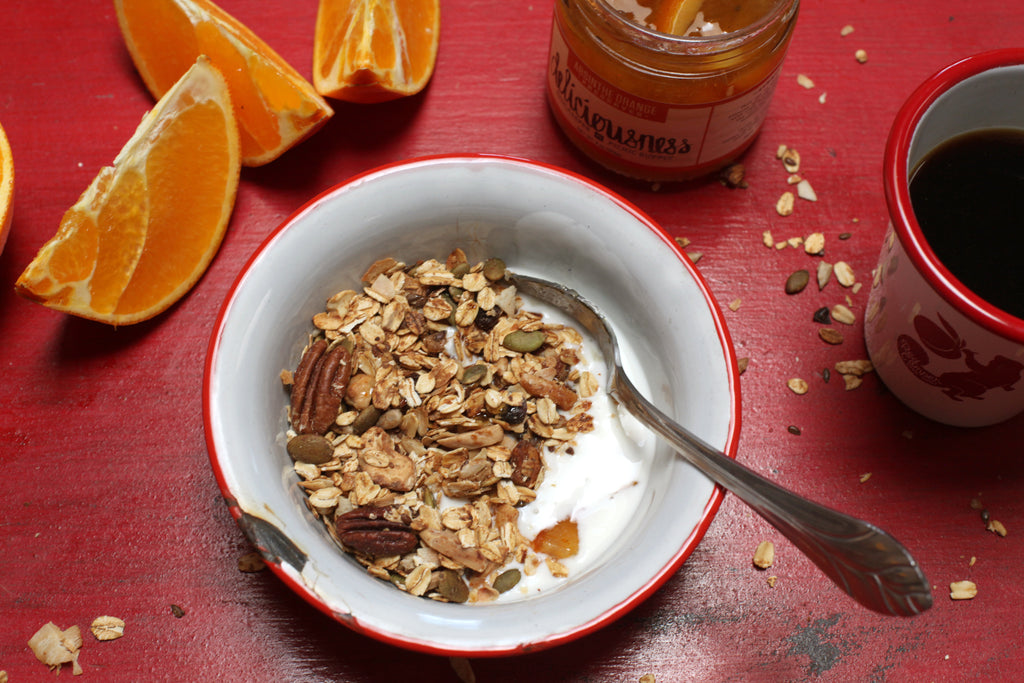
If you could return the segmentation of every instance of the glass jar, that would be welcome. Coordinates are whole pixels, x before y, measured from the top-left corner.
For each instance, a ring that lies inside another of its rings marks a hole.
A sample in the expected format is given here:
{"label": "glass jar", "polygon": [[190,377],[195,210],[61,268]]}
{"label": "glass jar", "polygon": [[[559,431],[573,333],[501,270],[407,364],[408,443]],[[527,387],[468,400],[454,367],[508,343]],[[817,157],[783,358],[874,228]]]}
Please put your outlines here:
{"label": "glass jar", "polygon": [[764,121],[797,18],[799,0],[777,0],[765,15],[749,24],[714,36],[685,37],[663,33],[630,20],[604,0],[556,0],[547,77],[548,98],[556,120],[571,141],[592,159],[621,174],[645,180],[685,180],[708,174],[731,163],[753,142]]}

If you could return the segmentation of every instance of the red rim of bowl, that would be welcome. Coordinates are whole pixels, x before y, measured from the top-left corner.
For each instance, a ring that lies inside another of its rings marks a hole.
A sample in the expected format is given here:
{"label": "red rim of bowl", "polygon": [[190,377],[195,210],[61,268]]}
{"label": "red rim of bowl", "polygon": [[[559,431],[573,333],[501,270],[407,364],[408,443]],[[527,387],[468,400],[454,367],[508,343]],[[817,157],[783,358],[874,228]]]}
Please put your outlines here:
{"label": "red rim of bowl", "polygon": [[[722,312],[704,279],[676,242],[650,217],[626,199],[592,180],[568,170],[541,162],[507,155],[489,154],[440,154],[414,158],[383,165],[356,175],[328,189],[306,202],[273,230],[247,260],[229,290],[218,314],[208,347],[203,380],[203,415],[207,450],[218,486],[236,522],[240,522],[244,512],[238,506],[220,464],[213,435],[212,380],[214,361],[218,354],[225,320],[238,289],[252,265],[284,229],[311,206],[348,185],[401,168],[447,161],[510,163],[535,168],[573,180],[604,196],[632,215],[660,238],[698,285],[712,316],[721,346],[725,354],[731,403],[731,417],[724,453],[732,458],[736,458],[741,422],[741,405],[736,355]],[[462,649],[400,636],[362,624],[358,615],[350,614],[341,618],[333,612],[293,574],[286,571],[275,561],[266,562],[273,573],[296,593],[321,612],[356,632],[394,646],[435,655],[489,657],[516,655],[539,651],[575,640],[605,627],[638,606],[675,574],[701,541],[721,505],[725,492],[721,486],[715,485],[697,524],[682,546],[664,567],[624,600],[608,609],[597,618],[569,629],[514,646],[489,649]]]}
{"label": "red rim of bowl", "polygon": [[993,306],[969,290],[941,263],[924,237],[913,211],[909,191],[908,157],[915,131],[922,118],[937,99],[962,81],[994,68],[1024,65],[1024,48],[1005,48],[973,55],[958,61],[936,72],[914,91],[898,112],[888,139],[884,155],[883,178],[885,195],[894,230],[916,268],[933,288],[959,311],[980,326],[1008,339],[1024,343],[1024,321]]}

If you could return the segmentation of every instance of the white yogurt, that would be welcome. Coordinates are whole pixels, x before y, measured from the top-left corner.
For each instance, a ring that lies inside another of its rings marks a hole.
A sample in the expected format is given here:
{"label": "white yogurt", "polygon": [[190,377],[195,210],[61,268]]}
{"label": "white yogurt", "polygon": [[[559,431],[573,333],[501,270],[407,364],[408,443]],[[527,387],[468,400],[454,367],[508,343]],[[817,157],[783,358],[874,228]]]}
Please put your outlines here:
{"label": "white yogurt", "polygon": [[[519,600],[562,585],[596,565],[606,551],[621,535],[635,515],[649,482],[647,474],[653,458],[657,438],[625,411],[621,411],[606,393],[607,369],[595,341],[585,336],[580,370],[588,370],[598,378],[601,388],[591,399],[594,430],[577,436],[572,455],[543,452],[546,469],[535,500],[519,509],[519,528],[525,537],[532,539],[541,531],[567,518],[576,523],[579,536],[579,553],[560,562],[570,570],[567,578],[555,578],[543,563],[531,577],[521,570],[522,577],[518,585],[500,596],[498,602]],[[544,314],[545,320],[581,328],[558,310],[524,297],[524,308]],[[633,376],[633,380],[639,391],[646,394],[648,389],[644,376]],[[620,344],[620,352],[627,362],[634,358],[631,349]]]}

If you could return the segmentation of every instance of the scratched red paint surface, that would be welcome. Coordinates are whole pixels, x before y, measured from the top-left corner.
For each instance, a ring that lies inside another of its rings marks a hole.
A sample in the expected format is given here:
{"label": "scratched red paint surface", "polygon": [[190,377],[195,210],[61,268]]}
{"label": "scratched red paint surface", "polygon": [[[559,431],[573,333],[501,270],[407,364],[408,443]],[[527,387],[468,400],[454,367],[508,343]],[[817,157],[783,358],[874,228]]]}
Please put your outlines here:
{"label": "scratched red paint surface", "polygon": [[[885,136],[899,104],[922,79],[953,60],[985,49],[1018,44],[1024,32],[1024,5],[993,0],[805,3],[766,128],[746,157],[750,189],[729,191],[713,180],[658,190],[617,179],[582,160],[556,131],[542,98],[551,1],[503,3],[445,0],[441,54],[430,90],[407,101],[364,108],[339,104],[336,117],[316,137],[265,168],[244,170],[231,229],[209,273],[179,305],[151,323],[116,330],[60,315],[14,297],[11,284],[101,166],[110,163],[151,103],[124,49],[109,0],[37,1],[6,6],[0,50],[0,116],[15,153],[17,176],[13,231],[0,262],[0,354],[5,396],[0,412],[0,666],[14,683],[52,679],[25,644],[44,622],[86,627],[99,614],[118,615],[128,622],[124,638],[103,644],[86,635],[82,680],[455,681],[448,660],[396,650],[348,631],[296,598],[271,573],[241,574],[235,560],[249,549],[219,497],[205,451],[200,409],[202,362],[215,312],[243,261],[270,230],[309,197],[365,168],[417,155],[469,151],[527,156],[584,173],[619,191],[704,255],[700,265],[721,305],[742,301],[727,317],[739,355],[752,358],[742,382],[744,416],[738,458],[800,492],[876,522],[909,545],[935,587],[936,605],[923,616],[903,621],[869,614],[838,592],[778,534],[730,495],[689,563],[646,603],[608,628],[571,644],[522,658],[472,661],[478,681],[605,681],[634,681],[647,672],[664,681],[868,681],[1011,680],[1024,678],[1022,654],[1024,531],[1022,418],[983,431],[939,427],[907,411],[871,376],[854,392],[821,380],[820,369],[864,355],[860,327],[851,327],[839,348],[818,342],[810,314],[842,297],[835,287],[787,298],[781,289],[786,276],[811,258],[796,250],[770,251],[760,244],[763,229],[783,238],[822,230],[831,260],[845,259],[867,281],[886,224],[879,169]],[[308,76],[316,2],[223,1],[222,6],[240,18]],[[773,154],[780,143],[796,147],[820,200],[782,219],[772,209],[786,179]],[[763,538],[776,541],[777,563],[766,573],[751,567],[752,550]],[[968,502],[977,496],[1010,531],[1004,539],[988,532]],[[975,600],[952,602],[947,584],[964,578],[978,583]],[[784,385],[794,375],[808,379],[811,392],[796,397]],[[815,80],[811,91],[796,84],[800,72]],[[1018,255],[993,254],[996,262],[1016,264]],[[861,313],[867,292],[851,295]],[[867,50],[867,64],[854,60],[856,49]]]}

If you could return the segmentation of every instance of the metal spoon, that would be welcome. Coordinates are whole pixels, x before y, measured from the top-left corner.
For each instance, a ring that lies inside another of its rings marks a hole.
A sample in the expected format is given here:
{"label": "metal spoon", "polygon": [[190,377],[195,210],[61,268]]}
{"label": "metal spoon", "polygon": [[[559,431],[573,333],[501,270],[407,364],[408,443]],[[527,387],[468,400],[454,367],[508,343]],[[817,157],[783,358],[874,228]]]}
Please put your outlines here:
{"label": "metal spoon", "polygon": [[920,568],[904,546],[879,528],[801,497],[764,478],[706,443],[663,413],[640,394],[624,372],[615,335],[595,308],[576,292],[563,286],[530,276],[509,273],[509,277],[519,291],[552,305],[570,315],[594,336],[610,369],[608,392],[616,402],[670,443],[684,459],[705,475],[732,492],[768,521],[813,561],[831,580],[862,605],[880,613],[899,616],[913,616],[926,610],[933,604],[930,586]]}

